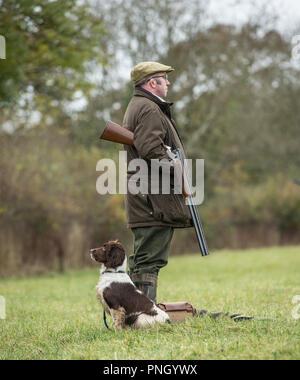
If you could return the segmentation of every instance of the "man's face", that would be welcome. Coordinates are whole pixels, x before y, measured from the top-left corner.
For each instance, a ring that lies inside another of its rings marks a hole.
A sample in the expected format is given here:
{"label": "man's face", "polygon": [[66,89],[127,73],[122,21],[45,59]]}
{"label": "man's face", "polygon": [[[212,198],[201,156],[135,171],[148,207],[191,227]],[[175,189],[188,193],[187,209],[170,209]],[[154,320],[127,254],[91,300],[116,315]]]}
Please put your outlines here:
{"label": "man's face", "polygon": [[168,88],[169,84],[170,86],[170,82],[168,81],[167,74],[163,72],[159,73],[156,73],[149,82],[151,82],[149,84],[151,87],[152,92],[156,95],[162,98],[164,98],[167,96]]}

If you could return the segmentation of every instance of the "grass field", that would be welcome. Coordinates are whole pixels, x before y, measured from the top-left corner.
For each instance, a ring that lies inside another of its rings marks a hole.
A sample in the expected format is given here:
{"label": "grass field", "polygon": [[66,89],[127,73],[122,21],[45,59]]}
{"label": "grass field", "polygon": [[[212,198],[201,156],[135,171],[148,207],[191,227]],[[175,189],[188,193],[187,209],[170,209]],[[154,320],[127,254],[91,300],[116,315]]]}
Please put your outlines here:
{"label": "grass field", "polygon": [[[53,274],[36,277],[5,279],[0,280],[0,293],[6,300],[6,319],[0,319],[0,359],[174,359],[300,359],[300,319],[292,318],[292,311],[297,306],[291,302],[294,295],[300,295],[300,247],[286,247],[237,251],[218,251],[203,259],[200,255],[171,257],[168,266],[161,271],[158,294],[158,301],[189,301],[196,307],[214,311],[242,312],[251,315],[275,318],[280,319],[275,321],[251,321],[237,322],[224,318],[214,321],[207,317],[190,319],[181,324],[161,326],[139,331],[126,330],[117,333],[105,329],[102,318],[102,311],[95,296],[95,286],[98,279],[98,267],[95,262],[95,268],[69,272],[64,274]],[[112,325],[110,317],[107,322]]]}

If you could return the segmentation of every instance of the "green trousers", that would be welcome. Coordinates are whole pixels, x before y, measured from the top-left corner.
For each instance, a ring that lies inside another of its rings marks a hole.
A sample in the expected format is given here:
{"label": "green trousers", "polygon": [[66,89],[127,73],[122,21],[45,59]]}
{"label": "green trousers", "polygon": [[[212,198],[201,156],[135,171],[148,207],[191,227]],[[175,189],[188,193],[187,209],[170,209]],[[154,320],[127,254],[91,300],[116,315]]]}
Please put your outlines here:
{"label": "green trousers", "polygon": [[129,264],[130,274],[136,273],[134,274],[150,273],[158,275],[159,270],[163,267],[167,265],[171,241],[173,236],[174,231],[174,227],[156,226],[152,226],[150,227],[145,227],[131,228],[134,236],[134,252],[129,257],[128,262]]}

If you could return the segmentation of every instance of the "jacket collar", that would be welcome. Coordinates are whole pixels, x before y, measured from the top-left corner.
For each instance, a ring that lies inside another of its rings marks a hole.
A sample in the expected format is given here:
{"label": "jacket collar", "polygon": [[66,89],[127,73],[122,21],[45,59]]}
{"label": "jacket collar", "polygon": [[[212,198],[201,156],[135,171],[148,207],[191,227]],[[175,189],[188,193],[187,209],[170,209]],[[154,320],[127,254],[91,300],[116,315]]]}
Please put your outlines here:
{"label": "jacket collar", "polygon": [[181,138],[177,129],[176,125],[173,120],[172,117],[170,108],[173,104],[173,102],[162,101],[157,97],[150,92],[146,90],[139,86],[134,88],[136,89],[135,90],[133,96],[136,96],[145,97],[156,103],[160,108],[164,114],[168,117],[173,126],[174,127],[179,139],[181,142],[182,146],[184,146]]}
{"label": "jacket collar", "polygon": [[159,98],[150,92],[141,87],[136,87],[133,95],[136,96],[138,96],[145,97],[154,102],[160,107],[163,112],[167,114],[170,119],[171,117],[171,112],[170,108],[173,104],[173,102],[169,102],[160,100]]}

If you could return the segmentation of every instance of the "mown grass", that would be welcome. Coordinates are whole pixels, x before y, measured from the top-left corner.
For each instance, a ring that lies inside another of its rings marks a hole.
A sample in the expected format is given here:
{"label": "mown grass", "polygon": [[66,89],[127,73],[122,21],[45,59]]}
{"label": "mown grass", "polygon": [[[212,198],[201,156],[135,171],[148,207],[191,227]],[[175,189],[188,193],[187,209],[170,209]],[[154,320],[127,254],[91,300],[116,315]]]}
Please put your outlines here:
{"label": "mown grass", "polygon": [[[275,321],[254,321],[234,322],[226,317],[215,321],[208,318],[190,319],[181,324],[161,326],[139,331],[126,330],[117,333],[105,329],[102,318],[102,311],[95,297],[95,285],[98,279],[98,267],[60,274],[53,274],[37,277],[5,279],[0,280],[0,294],[6,298],[6,320],[0,320],[0,359],[159,359],[300,359],[300,319],[294,319],[291,314],[293,308],[292,297],[300,294],[300,247],[287,247],[236,251],[222,251],[216,252],[205,258],[198,255],[171,257],[168,266],[161,271],[158,295],[159,301],[188,301],[198,308],[213,311],[229,311],[280,319]],[[110,317],[107,322],[112,325]]]}

